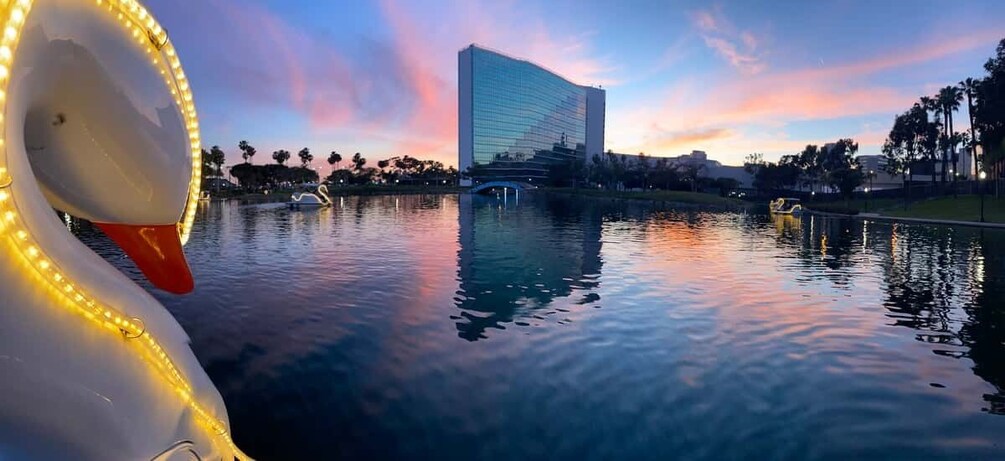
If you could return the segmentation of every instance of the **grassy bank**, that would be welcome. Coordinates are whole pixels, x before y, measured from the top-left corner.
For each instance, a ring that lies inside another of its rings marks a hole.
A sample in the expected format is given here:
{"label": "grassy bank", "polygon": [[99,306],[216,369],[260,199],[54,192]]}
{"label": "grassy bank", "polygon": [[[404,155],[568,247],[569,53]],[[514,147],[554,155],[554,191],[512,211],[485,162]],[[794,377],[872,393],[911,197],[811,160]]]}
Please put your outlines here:
{"label": "grassy bank", "polygon": [[[879,211],[879,213],[886,216],[944,220],[967,221],[976,222],[980,220],[980,197],[976,195],[962,195],[956,198],[950,197],[943,197],[914,202],[905,210],[902,203]],[[984,198],[984,207],[985,221],[992,223],[1005,223],[1005,200],[995,199],[987,194]]]}
{"label": "grassy bank", "polygon": [[676,204],[723,209],[748,209],[753,208],[755,204],[734,198],[722,197],[716,194],[682,191],[670,191],[658,190],[642,192],[593,189],[547,188],[546,192],[558,193],[581,196],[613,199],[636,200],[646,200],[656,202],[664,202],[668,204]]}
{"label": "grassy bank", "polygon": [[867,212],[874,212],[898,206],[903,206],[903,199],[871,199],[867,201],[863,199],[858,198],[846,202],[845,200],[833,201],[804,201],[803,205],[810,210],[814,210],[849,214]]}
{"label": "grassy bank", "polygon": [[[848,214],[869,212],[892,217],[976,222],[980,222],[980,195],[961,195],[955,198],[950,196],[919,200],[910,203],[905,209],[903,198],[869,200],[867,205],[866,200],[858,199],[850,201],[812,202],[805,203],[806,207],[811,210]],[[996,200],[990,195],[985,195],[985,221],[993,223],[1005,223],[1005,200]]]}

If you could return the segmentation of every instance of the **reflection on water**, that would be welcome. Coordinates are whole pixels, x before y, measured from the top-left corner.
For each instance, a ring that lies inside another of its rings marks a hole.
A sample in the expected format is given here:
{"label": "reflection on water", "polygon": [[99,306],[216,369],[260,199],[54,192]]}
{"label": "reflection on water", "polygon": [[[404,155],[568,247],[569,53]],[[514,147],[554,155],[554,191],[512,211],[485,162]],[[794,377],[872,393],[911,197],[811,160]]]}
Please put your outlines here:
{"label": "reflection on water", "polygon": [[457,326],[460,337],[472,341],[486,338],[485,330],[489,328],[504,329],[506,324],[515,321],[516,326],[526,326],[548,320],[547,315],[558,314],[560,324],[566,321],[561,314],[569,310],[559,307],[549,311],[553,300],[577,294],[580,305],[592,304],[600,299],[596,291],[602,263],[600,259],[602,217],[598,209],[585,203],[546,198],[541,200],[543,209],[530,208],[530,212],[514,212],[506,202],[463,194],[459,199],[460,243],[458,274],[460,288],[457,293],[456,304],[462,311]]}
{"label": "reflection on water", "polygon": [[[203,204],[187,253],[197,278],[196,293],[181,298],[156,293],[191,335],[195,351],[227,401],[237,443],[260,459],[644,459],[1004,458],[1005,408],[1005,232],[892,224],[855,220],[653,210],[639,205],[534,195],[507,200],[463,195],[341,198],[332,209],[294,212],[272,205]],[[68,224],[78,236],[141,283],[138,270],[85,222]]]}

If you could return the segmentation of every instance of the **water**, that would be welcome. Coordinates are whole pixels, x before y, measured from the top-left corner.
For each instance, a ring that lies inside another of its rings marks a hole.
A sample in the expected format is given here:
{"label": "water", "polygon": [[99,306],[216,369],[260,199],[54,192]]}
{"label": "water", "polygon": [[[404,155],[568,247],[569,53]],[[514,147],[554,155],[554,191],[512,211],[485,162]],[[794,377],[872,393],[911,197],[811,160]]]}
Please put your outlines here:
{"label": "water", "polygon": [[[519,201],[463,196],[345,197],[329,210],[293,212],[275,205],[203,204],[188,252],[198,285],[194,294],[182,298],[156,293],[191,335],[195,352],[226,399],[237,444],[258,459],[849,459],[968,459],[1005,457],[1005,232],[811,217],[773,220],[763,215],[659,211],[639,205],[524,195]],[[79,223],[78,235],[138,281],[138,271],[94,229]]]}

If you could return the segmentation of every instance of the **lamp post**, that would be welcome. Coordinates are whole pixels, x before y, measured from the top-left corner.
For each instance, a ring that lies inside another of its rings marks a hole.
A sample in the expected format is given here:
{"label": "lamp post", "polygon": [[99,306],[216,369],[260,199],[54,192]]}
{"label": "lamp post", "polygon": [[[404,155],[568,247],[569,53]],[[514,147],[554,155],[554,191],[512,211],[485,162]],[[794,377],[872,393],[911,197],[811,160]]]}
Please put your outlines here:
{"label": "lamp post", "polygon": [[953,193],[955,199],[957,195],[955,184],[956,186],[956,176],[954,170],[951,168],[949,171],[950,178],[952,182],[952,184],[954,195]]}
{"label": "lamp post", "polygon": [[869,181],[869,185],[870,186],[865,189],[866,195],[866,212],[868,212],[869,200],[869,193],[873,188],[873,179],[875,175],[875,171],[871,169],[870,168],[868,177]]}
{"label": "lamp post", "polygon": [[985,171],[981,171],[978,177],[979,179],[978,183],[978,187],[980,191],[980,222],[985,222],[984,209],[984,191],[983,182],[987,175]]}
{"label": "lamp post", "polygon": [[904,172],[905,176],[904,201],[904,210],[906,211],[908,208],[910,195],[911,181],[911,175],[910,168],[906,168]]}

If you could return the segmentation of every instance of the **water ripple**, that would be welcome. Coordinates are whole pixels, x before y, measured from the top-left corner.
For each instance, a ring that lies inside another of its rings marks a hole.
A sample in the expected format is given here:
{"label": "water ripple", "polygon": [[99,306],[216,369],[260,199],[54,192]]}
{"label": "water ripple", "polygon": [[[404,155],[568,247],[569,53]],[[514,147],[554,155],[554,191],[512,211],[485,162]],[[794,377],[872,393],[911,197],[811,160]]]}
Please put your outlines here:
{"label": "water ripple", "polygon": [[[660,211],[639,205],[531,195],[504,204],[489,197],[437,196],[342,198],[333,209],[296,212],[274,205],[203,204],[187,252],[197,280],[196,293],[180,298],[155,292],[190,333],[195,351],[227,401],[237,443],[259,459],[892,459],[1005,458],[1005,318],[1005,234],[999,231],[940,228],[813,217],[775,219],[753,214]],[[76,235],[144,286],[139,273],[117,249],[86,223],[74,222]]]}

